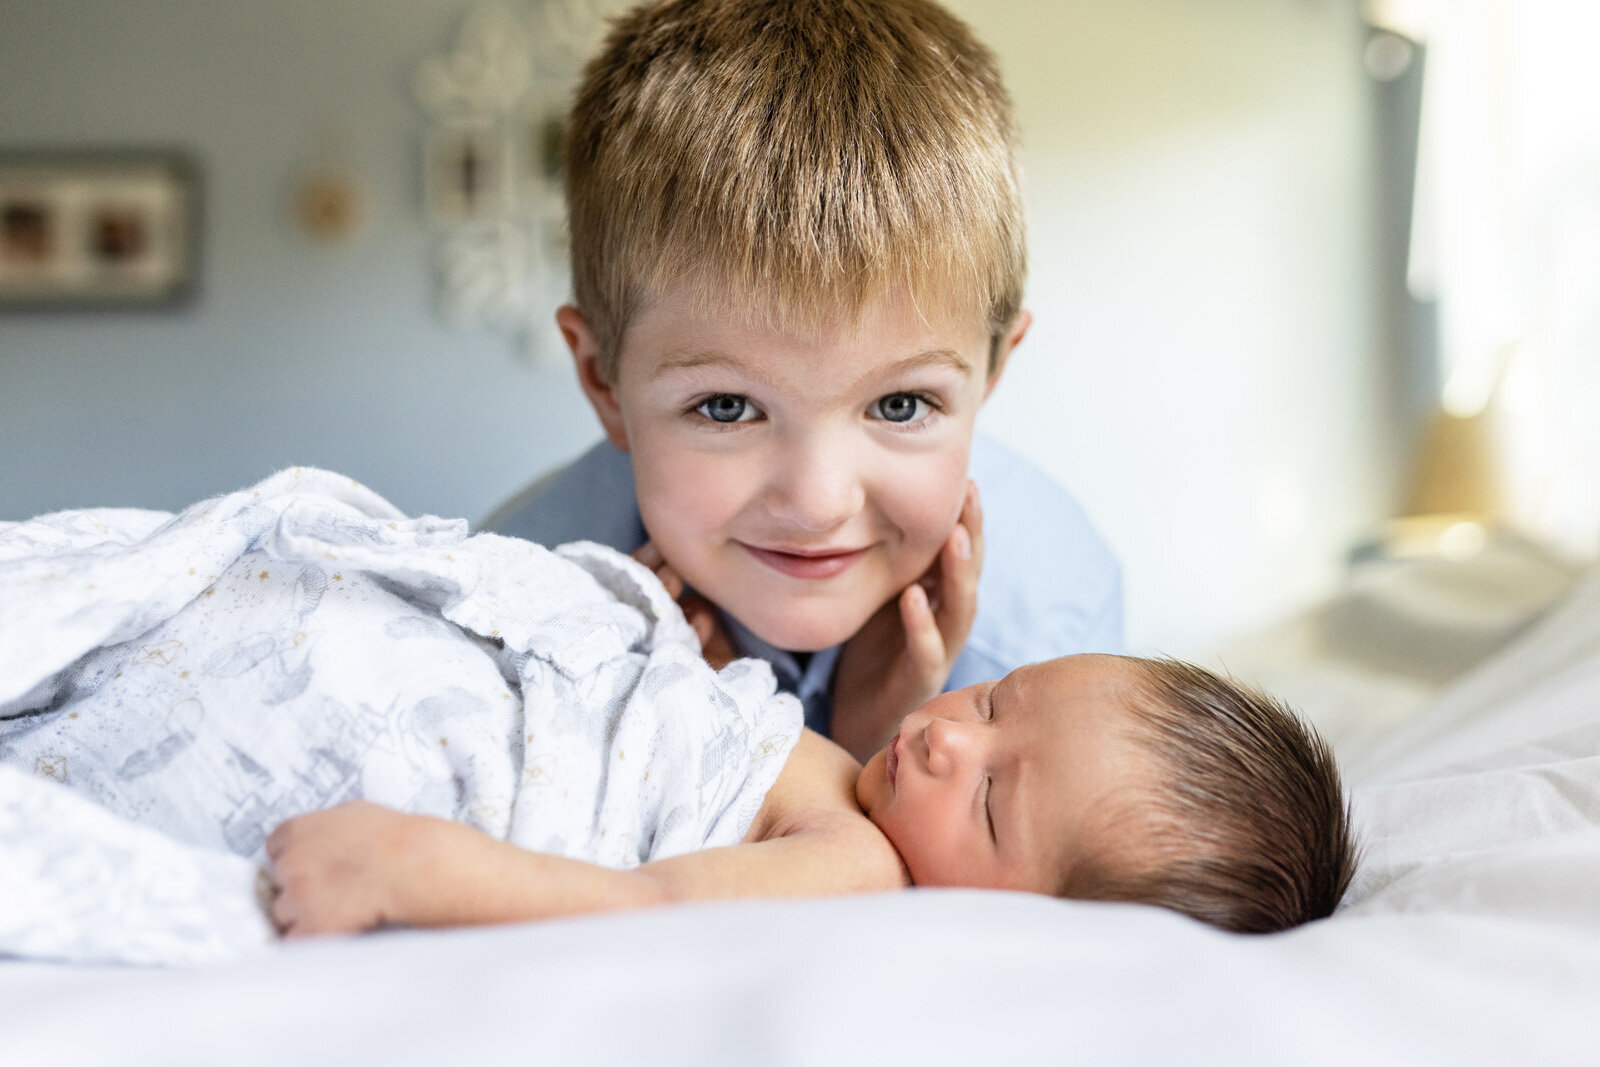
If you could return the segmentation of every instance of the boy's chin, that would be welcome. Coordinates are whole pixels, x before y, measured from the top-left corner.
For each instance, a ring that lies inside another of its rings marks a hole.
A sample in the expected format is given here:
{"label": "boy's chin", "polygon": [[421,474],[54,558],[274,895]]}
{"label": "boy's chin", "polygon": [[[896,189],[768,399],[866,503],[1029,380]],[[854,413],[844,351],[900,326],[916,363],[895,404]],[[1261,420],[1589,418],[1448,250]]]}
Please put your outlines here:
{"label": "boy's chin", "polygon": [[787,616],[777,613],[765,618],[753,611],[751,620],[740,616],[740,622],[752,633],[772,647],[795,653],[807,654],[825,650],[843,643],[860,629],[865,620],[850,619],[808,618],[791,614]]}

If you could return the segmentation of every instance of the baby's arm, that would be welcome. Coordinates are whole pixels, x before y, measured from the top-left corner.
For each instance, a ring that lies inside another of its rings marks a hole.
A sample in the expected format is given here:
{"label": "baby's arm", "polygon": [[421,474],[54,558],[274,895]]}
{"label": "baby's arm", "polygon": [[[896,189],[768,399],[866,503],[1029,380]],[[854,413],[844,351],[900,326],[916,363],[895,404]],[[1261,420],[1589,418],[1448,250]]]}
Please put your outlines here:
{"label": "baby's arm", "polygon": [[883,835],[861,814],[854,800],[854,761],[829,742],[807,732],[796,747],[742,844],[655,861],[626,872],[525,850],[455,822],[402,813],[368,803],[350,804],[288,820],[267,841],[277,893],[273,917],[287,935],[359,931],[387,924],[434,926],[522,921],[593,911],[631,909],[685,901],[737,897],[830,894],[896,888],[908,884],[902,863]]}

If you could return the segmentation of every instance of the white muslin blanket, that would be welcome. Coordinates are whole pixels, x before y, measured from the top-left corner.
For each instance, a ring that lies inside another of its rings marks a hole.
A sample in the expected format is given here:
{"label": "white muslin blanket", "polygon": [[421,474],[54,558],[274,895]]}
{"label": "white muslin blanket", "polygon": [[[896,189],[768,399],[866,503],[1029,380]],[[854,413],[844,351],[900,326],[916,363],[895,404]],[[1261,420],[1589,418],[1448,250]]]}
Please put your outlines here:
{"label": "white muslin blanket", "polygon": [[410,519],[348,477],[298,467],[177,514],[122,510],[69,511],[0,527],[0,955],[188,965],[260,950],[273,936],[256,897],[265,837],[281,819],[357,798],[462,821],[521,846],[620,867],[740,840],[798,738],[803,714],[795,698],[778,692],[766,663],[744,660],[712,672],[677,606],[649,570],[609,548],[581,543],[554,550],[490,534],[470,536],[462,520]]}

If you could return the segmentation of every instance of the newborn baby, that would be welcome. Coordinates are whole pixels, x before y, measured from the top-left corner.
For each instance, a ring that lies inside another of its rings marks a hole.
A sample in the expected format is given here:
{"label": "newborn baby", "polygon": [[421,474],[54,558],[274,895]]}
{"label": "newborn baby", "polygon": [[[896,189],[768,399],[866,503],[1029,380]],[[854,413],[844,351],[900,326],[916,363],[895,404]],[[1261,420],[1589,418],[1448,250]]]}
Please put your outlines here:
{"label": "newborn baby", "polygon": [[1323,744],[1281,706],[1190,664],[1084,654],[1019,668],[999,681],[941,695],[907,717],[892,742],[862,768],[838,747],[808,730],[794,749],[740,845],[684,855],[618,871],[514,848],[458,823],[410,816],[364,803],[290,819],[268,841],[279,887],[274,916],[289,934],[360,930],[388,923],[427,925],[509,921],[707,898],[853,892],[915,885],[993,887],[1079,898],[1144,902],[1169,907],[1227,930],[1277,931],[1331,913],[1352,875],[1354,852],[1336,770]]}

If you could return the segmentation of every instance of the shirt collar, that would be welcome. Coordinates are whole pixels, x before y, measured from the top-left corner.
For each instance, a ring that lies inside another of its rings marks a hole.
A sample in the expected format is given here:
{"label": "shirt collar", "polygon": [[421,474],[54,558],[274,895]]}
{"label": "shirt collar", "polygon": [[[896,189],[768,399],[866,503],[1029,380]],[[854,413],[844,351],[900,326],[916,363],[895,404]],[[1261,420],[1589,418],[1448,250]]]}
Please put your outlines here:
{"label": "shirt collar", "polygon": [[834,665],[838,660],[838,645],[812,654],[803,668],[796,654],[765,642],[731,615],[722,611],[722,626],[736,650],[742,656],[752,656],[770,663],[781,687],[808,703],[812,694],[827,693],[830,681],[834,680]]}

